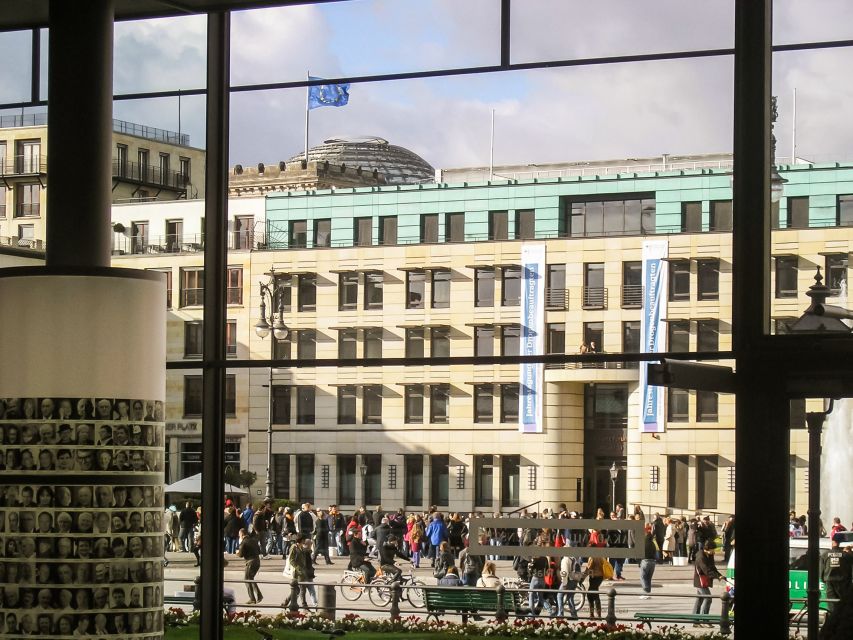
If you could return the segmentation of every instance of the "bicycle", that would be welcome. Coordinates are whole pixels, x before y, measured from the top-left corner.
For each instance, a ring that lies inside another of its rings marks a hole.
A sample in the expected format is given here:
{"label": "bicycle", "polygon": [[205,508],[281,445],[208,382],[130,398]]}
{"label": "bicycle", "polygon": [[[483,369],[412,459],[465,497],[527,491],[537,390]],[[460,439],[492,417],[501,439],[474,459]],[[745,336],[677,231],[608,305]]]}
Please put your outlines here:
{"label": "bicycle", "polygon": [[[557,611],[556,599],[565,594],[569,596],[574,607],[578,613],[583,608],[587,601],[586,591],[587,587],[584,582],[585,576],[580,575],[573,590],[567,593],[558,590],[546,589],[546,607],[554,607],[553,611]],[[516,609],[520,615],[526,615],[529,611],[529,582],[525,581],[520,578],[509,577],[500,578],[506,589],[515,589],[515,599]],[[555,600],[552,605],[550,597],[555,595]]]}
{"label": "bicycle", "polygon": [[[427,586],[423,581],[415,577],[411,569],[408,574],[400,574],[399,581],[402,586],[410,586],[410,588],[403,588],[401,594],[401,599],[407,601],[415,608],[419,609],[425,607],[425,600],[422,587]],[[382,585],[370,589],[369,597],[374,605],[379,607],[383,607],[389,604],[392,598],[392,586],[395,581],[394,575],[384,574],[373,581],[374,584]]]}
{"label": "bicycle", "polygon": [[[361,597],[366,588],[365,578],[363,572],[359,570],[352,570],[346,569],[340,581],[339,591],[344,598],[349,601],[356,601]],[[381,576],[381,571],[377,573],[370,582],[373,583]]]}

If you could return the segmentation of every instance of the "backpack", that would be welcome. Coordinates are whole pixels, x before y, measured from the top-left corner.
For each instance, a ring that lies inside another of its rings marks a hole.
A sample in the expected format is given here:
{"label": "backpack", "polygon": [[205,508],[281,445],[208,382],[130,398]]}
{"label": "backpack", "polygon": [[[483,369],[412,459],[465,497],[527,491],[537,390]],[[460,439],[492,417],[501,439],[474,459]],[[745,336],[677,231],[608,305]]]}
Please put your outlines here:
{"label": "backpack", "polygon": [[602,576],[604,580],[610,580],[614,577],[614,572],[613,568],[611,564],[607,559],[602,559]]}
{"label": "backpack", "polygon": [[478,564],[475,559],[470,553],[466,553],[465,558],[463,562],[463,572],[467,574],[468,573],[479,573],[479,568]]}

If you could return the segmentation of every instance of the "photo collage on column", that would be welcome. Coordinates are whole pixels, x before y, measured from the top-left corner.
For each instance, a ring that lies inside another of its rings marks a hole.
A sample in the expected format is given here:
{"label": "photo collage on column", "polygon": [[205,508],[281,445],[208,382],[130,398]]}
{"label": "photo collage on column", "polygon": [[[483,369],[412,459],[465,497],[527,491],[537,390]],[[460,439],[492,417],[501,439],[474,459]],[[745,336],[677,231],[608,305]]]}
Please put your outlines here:
{"label": "photo collage on column", "polygon": [[[106,637],[152,640],[163,637],[163,487],[161,477],[164,462],[162,401],[95,398],[0,398],[0,635],[2,639],[39,635],[53,638]],[[14,484],[2,479],[14,475]]]}

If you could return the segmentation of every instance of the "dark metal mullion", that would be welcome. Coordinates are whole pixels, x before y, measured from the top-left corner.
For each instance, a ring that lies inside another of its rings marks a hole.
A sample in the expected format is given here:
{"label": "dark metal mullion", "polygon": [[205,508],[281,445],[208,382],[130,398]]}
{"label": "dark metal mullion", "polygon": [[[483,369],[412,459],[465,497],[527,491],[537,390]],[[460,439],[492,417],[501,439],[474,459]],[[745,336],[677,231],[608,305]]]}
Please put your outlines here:
{"label": "dark metal mullion", "polygon": [[506,67],[511,64],[511,0],[501,0],[501,40],[500,44],[501,50],[501,66]]}
{"label": "dark metal mullion", "polygon": [[40,28],[33,28],[32,32],[31,45],[32,49],[31,54],[31,100],[38,103],[40,96],[40,88],[41,78],[40,76],[41,60]]}
{"label": "dark metal mullion", "polygon": [[207,532],[201,552],[201,615],[200,638],[215,640],[223,639],[222,586],[224,577],[223,538],[218,534],[223,528],[222,489],[224,482],[224,466],[226,345],[227,185],[229,144],[230,12],[214,12],[207,15],[207,73],[205,203],[206,233],[204,275],[204,322],[202,452],[202,529]]}

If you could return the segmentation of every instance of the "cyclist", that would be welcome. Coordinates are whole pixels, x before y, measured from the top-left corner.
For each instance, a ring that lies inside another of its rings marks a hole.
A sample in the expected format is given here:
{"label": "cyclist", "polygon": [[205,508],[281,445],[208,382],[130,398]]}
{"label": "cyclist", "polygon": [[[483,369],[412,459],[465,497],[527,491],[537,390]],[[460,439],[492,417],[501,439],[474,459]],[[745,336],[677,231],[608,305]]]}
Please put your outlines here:
{"label": "cyclist", "polygon": [[352,528],[350,533],[351,537],[349,544],[349,561],[348,570],[361,571],[364,576],[365,582],[369,583],[377,572],[366,558],[367,548],[361,539],[361,528]]}
{"label": "cyclist", "polygon": [[386,575],[391,576],[392,581],[399,580],[402,572],[394,562],[395,556],[408,561],[409,559],[406,555],[401,552],[398,546],[398,539],[396,535],[390,534],[385,541],[379,548],[379,556],[381,571]]}

